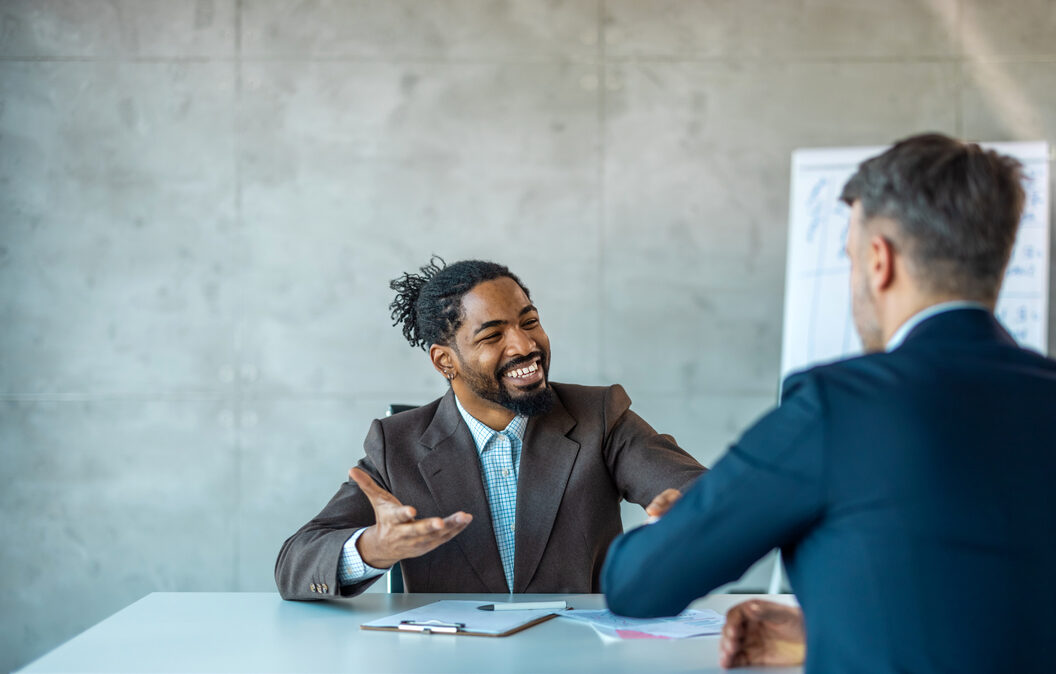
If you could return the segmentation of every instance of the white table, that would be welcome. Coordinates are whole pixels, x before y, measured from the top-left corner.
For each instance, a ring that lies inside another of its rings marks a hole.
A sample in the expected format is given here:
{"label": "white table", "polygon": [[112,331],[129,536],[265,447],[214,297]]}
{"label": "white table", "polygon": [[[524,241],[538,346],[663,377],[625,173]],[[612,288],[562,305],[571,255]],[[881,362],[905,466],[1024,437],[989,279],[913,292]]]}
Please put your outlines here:
{"label": "white table", "polygon": [[[22,672],[356,672],[503,673],[526,672],[611,673],[716,672],[718,636],[676,640],[632,640],[605,644],[589,626],[556,618],[504,638],[393,633],[360,630],[362,623],[442,599],[470,599],[488,603],[508,600],[508,595],[398,594],[366,594],[352,599],[311,602],[285,602],[275,593],[151,593],[28,665]],[[602,595],[517,595],[518,600],[566,599],[574,608],[604,608]],[[735,603],[748,599],[749,595],[715,595],[696,602],[693,608],[711,608],[722,613]],[[774,674],[802,670],[768,668],[755,670]],[[792,603],[792,597],[780,594],[770,599]]]}

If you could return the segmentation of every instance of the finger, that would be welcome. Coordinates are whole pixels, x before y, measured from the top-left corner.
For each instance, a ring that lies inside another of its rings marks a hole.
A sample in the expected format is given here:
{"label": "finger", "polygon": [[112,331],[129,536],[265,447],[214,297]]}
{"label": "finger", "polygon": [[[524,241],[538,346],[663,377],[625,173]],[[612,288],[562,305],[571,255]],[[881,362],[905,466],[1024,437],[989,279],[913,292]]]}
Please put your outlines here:
{"label": "finger", "polygon": [[734,654],[730,659],[730,663],[727,668],[734,668],[747,666],[751,664],[751,660],[749,654],[742,650]]}
{"label": "finger", "polygon": [[448,540],[462,531],[473,518],[466,513],[457,513],[447,518],[431,518],[420,520],[408,525],[401,525],[399,534],[403,537],[403,542],[424,552],[426,548],[431,549]]}
{"label": "finger", "polygon": [[377,520],[381,523],[392,525],[396,525],[413,522],[417,511],[413,506],[404,506],[395,500],[391,502],[381,501],[374,503]]}
{"label": "finger", "polygon": [[743,665],[742,658],[743,654],[738,650],[727,652],[720,652],[719,659],[719,666],[725,669],[735,668]]}
{"label": "finger", "polygon": [[726,668],[732,666],[735,656],[741,649],[743,637],[743,604],[735,606],[728,610],[725,622],[722,629],[720,643],[720,666]]}
{"label": "finger", "polygon": [[469,524],[472,520],[472,515],[461,511],[459,511],[444,518],[445,526],[449,528],[456,527],[460,530]]}
{"label": "finger", "polygon": [[668,489],[663,492],[654,498],[652,502],[646,507],[646,513],[652,517],[659,517],[663,515],[681,498],[682,494],[678,489]]}
{"label": "finger", "polygon": [[742,633],[746,617],[745,615],[746,603],[743,602],[732,607],[727,611],[725,623],[723,629],[724,634],[728,634],[732,635]]}
{"label": "finger", "polygon": [[462,532],[472,519],[471,515],[464,513],[457,513],[441,521],[446,525],[441,529],[427,529],[424,534],[419,532],[422,524],[435,524],[429,520],[418,521],[412,525],[401,525],[398,529],[398,546],[405,551],[404,557],[415,557],[427,553],[445,543],[455,536]]}
{"label": "finger", "polygon": [[428,537],[444,530],[445,524],[443,519],[436,517],[431,517],[413,522],[402,526],[404,534],[410,537]]}
{"label": "finger", "polygon": [[726,669],[730,668],[732,661],[731,655],[724,651],[720,650],[718,661],[719,667]]}
{"label": "finger", "polygon": [[[742,636],[742,630],[740,629],[739,622],[735,620],[731,629],[729,630],[724,629],[720,642],[719,665],[724,668],[731,668],[744,664],[744,660]],[[731,625],[728,620],[727,625]]]}
{"label": "finger", "polygon": [[428,543],[430,550],[435,548],[449,541],[456,536],[461,533],[464,527],[459,527],[455,528],[448,528],[439,533],[439,535],[433,538]]}
{"label": "finger", "polygon": [[742,666],[764,664],[772,647],[771,637],[766,633],[762,623],[749,617],[744,626],[738,655],[734,660]]}
{"label": "finger", "polygon": [[472,516],[466,513],[457,513],[445,519],[445,528],[442,532],[443,536],[443,542],[446,542],[460,533],[465,529],[472,520]]}
{"label": "finger", "polygon": [[721,634],[719,648],[721,652],[731,654],[740,648],[740,632],[735,628],[727,629],[725,625]]}

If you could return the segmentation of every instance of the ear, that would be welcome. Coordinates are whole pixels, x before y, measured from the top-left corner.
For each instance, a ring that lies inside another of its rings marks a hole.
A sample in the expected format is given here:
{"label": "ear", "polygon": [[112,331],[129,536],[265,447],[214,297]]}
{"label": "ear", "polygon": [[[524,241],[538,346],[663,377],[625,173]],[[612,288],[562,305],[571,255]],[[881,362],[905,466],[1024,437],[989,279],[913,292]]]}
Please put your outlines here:
{"label": "ear", "polygon": [[434,367],[444,378],[450,380],[457,376],[457,360],[454,356],[451,347],[434,344],[430,347],[429,354]]}
{"label": "ear", "polygon": [[896,279],[895,268],[895,259],[896,253],[893,243],[887,238],[877,233],[869,240],[869,254],[868,267],[871,289],[874,295],[889,289]]}

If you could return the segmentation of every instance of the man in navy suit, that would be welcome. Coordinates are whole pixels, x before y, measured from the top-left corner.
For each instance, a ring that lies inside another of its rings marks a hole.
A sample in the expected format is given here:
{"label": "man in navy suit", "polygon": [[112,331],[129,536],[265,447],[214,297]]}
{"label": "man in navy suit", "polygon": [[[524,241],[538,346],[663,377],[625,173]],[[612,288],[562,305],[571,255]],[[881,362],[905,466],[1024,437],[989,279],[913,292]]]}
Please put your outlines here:
{"label": "man in navy suit", "polygon": [[1056,362],[1017,346],[992,314],[1023,206],[1020,167],[1016,160],[935,134],[909,138],[862,164],[840,195],[852,208],[846,251],[851,261],[853,315],[868,355],[794,374],[785,381],[781,405],[752,426],[716,465],[657,523],[636,529],[613,542],[601,579],[611,610],[622,615],[647,617],[677,614],[692,601],[740,575],[771,548],[780,546],[801,609],[754,600],[731,609],[720,647],[721,665],[799,664],[805,656],[807,672],[939,672],[1056,671]]}

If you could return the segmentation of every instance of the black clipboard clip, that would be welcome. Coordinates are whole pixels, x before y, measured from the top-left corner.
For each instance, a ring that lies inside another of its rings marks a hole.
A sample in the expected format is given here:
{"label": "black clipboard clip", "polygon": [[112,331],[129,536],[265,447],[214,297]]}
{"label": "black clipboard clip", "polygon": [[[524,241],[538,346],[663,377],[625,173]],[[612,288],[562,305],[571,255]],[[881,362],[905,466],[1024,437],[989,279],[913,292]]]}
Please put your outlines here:
{"label": "black clipboard clip", "polygon": [[465,627],[465,623],[451,622],[436,620],[414,621],[416,620],[401,620],[397,627],[398,630],[431,633],[457,633]]}

